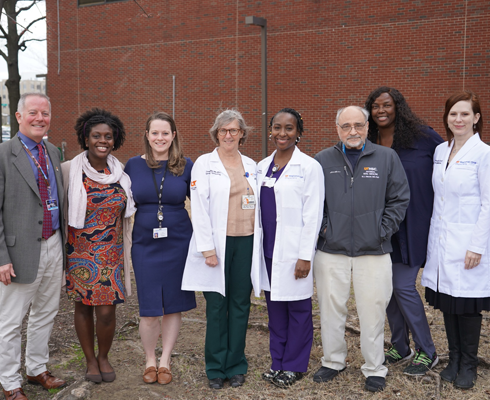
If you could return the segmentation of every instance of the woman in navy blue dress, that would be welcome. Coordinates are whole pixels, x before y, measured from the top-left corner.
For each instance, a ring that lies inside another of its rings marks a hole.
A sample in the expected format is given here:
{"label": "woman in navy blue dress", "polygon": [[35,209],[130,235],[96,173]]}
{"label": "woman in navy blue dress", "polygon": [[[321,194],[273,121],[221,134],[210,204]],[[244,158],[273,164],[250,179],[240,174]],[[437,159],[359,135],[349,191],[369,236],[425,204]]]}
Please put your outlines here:
{"label": "woman in navy blue dress", "polygon": [[[146,368],[143,375],[144,382],[166,384],[172,380],[170,365],[171,352],[177,339],[181,324],[181,312],[196,308],[194,292],[181,290],[182,277],[192,231],[192,226],[185,205],[185,199],[189,196],[192,161],[183,156],[179,138],[174,119],[166,113],[158,112],[148,117],[144,139],[145,155],[131,158],[126,165],[125,171],[131,177],[133,195],[138,208],[135,218],[133,230],[132,263],[135,274],[141,320],[139,329],[146,358]],[[160,333],[162,337],[162,355],[157,368],[155,350]]]}
{"label": "woman in navy blue dress", "polygon": [[[393,364],[415,357],[404,370],[405,374],[413,376],[423,375],[438,363],[438,358],[425,313],[424,305],[416,288],[416,281],[419,269],[425,266],[430,222],[434,196],[432,184],[433,157],[435,149],[444,140],[431,127],[427,126],[413,113],[403,95],[395,88],[382,86],[371,92],[366,101],[365,107],[370,113],[368,139],[374,143],[393,148],[397,153],[403,165],[409,183],[411,196],[405,219],[401,223],[398,232],[394,234],[391,241],[394,250],[391,254],[393,277],[393,294],[387,309],[388,320],[392,334],[391,341],[392,345],[385,354],[385,364]],[[410,346],[410,331],[416,348],[415,355]]]}

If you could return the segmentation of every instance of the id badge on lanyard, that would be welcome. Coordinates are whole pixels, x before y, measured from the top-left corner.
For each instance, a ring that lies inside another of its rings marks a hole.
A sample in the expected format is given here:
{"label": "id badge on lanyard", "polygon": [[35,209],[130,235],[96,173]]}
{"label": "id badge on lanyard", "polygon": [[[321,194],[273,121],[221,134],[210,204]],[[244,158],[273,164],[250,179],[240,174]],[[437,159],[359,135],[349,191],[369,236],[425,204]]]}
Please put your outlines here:
{"label": "id badge on lanyard", "polygon": [[270,188],[273,188],[275,184],[276,180],[276,178],[267,177],[267,176],[263,179],[262,186]]}
{"label": "id badge on lanyard", "polygon": [[158,203],[157,219],[159,227],[153,229],[153,239],[157,239],[164,238],[168,237],[168,227],[162,227],[162,223],[164,219],[163,211],[162,198],[163,189],[164,183],[166,177],[168,162],[166,166],[164,176],[163,174],[160,186],[160,192],[158,189],[155,177],[155,173],[152,168],[152,174],[155,187],[158,198],[159,204]]}
{"label": "id badge on lanyard", "polygon": [[247,188],[247,195],[242,195],[242,209],[245,210],[251,209],[255,209],[255,195],[250,195],[249,192],[249,188]]}

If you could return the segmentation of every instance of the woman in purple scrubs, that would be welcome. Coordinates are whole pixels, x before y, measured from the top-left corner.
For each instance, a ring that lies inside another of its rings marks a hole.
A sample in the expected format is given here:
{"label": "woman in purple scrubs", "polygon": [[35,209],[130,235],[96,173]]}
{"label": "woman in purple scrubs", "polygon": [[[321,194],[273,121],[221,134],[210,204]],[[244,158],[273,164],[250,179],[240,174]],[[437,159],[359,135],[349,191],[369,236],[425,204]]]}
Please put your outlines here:
{"label": "woman in purple scrubs", "polygon": [[252,275],[256,296],[260,296],[260,290],[264,290],[268,307],[270,336],[271,368],[261,376],[279,387],[288,387],[301,378],[307,370],[313,337],[312,311],[313,277],[311,271],[311,261],[314,255],[316,242],[322,219],[324,192],[324,181],[322,168],[318,162],[300,151],[297,146],[303,133],[303,121],[301,115],[293,109],[285,108],[277,113],[271,120],[269,138],[275,145],[276,151],[257,165],[258,204],[254,238],[254,248],[261,251],[255,251]]}

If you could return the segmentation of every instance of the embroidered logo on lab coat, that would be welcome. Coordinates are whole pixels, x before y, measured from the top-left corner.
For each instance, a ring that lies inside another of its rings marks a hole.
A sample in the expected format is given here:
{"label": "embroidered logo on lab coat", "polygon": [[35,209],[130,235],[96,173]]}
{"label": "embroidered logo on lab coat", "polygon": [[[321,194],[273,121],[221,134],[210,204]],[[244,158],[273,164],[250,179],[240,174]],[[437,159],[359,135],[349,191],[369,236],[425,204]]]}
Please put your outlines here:
{"label": "embroidered logo on lab coat", "polygon": [[221,171],[213,170],[207,170],[206,173],[206,175],[214,175],[221,176],[222,174],[222,172]]}

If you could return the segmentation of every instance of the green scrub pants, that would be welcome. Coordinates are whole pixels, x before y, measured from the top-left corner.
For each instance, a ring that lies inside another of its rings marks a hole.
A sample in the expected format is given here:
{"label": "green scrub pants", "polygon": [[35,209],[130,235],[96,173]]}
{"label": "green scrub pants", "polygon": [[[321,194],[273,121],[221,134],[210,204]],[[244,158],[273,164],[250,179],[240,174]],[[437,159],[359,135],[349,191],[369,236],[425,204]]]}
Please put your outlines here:
{"label": "green scrub pants", "polygon": [[253,235],[242,237],[235,237],[227,236],[226,240],[225,263],[225,297],[216,292],[203,292],[206,300],[206,315],[207,321],[205,345],[205,354],[206,372],[208,379],[222,378],[226,379],[238,374],[247,374],[248,364],[245,355],[246,336],[250,307],[250,299],[252,287],[250,274],[251,270],[253,243]]}

